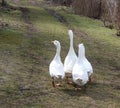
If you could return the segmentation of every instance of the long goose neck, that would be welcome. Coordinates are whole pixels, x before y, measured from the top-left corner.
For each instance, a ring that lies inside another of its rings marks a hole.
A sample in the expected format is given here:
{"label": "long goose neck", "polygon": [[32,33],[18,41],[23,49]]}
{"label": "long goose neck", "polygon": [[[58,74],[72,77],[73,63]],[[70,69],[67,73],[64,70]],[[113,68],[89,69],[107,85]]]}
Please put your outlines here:
{"label": "long goose neck", "polygon": [[81,60],[85,59],[85,49],[86,48],[83,47],[79,48],[78,53],[78,59]]}
{"label": "long goose neck", "polygon": [[56,54],[54,58],[56,60],[61,60],[60,55],[61,47],[60,46],[56,46]]}
{"label": "long goose neck", "polygon": [[73,42],[73,37],[70,37],[70,47],[69,51],[74,51]]}
{"label": "long goose neck", "polygon": [[73,48],[73,37],[74,36],[70,37],[70,47]]}

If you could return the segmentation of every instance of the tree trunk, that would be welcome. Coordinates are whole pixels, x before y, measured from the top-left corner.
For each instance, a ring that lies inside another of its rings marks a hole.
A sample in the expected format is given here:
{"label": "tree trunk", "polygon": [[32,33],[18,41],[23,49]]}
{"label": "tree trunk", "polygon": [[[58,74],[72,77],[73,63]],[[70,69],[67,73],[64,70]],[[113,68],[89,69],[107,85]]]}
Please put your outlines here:
{"label": "tree trunk", "polygon": [[6,6],[6,1],[4,0],[2,0],[2,6]]}
{"label": "tree trunk", "polygon": [[120,36],[120,0],[115,0],[117,1],[116,14],[115,18],[116,16],[116,22],[117,32],[117,36]]}
{"label": "tree trunk", "polygon": [[73,0],[73,1],[72,5],[74,10],[76,14],[78,14],[90,17],[95,18],[99,18],[101,13],[101,0]]}

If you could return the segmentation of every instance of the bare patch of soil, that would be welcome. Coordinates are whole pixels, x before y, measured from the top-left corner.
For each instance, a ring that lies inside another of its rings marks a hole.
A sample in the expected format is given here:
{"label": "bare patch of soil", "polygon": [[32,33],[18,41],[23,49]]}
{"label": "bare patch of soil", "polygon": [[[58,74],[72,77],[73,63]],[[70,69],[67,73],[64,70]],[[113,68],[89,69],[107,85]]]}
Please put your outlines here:
{"label": "bare patch of soil", "polygon": [[58,13],[54,11],[56,10],[49,9],[45,9],[48,13],[54,17],[60,22],[66,25],[68,25],[68,23],[66,19],[61,15]]}
{"label": "bare patch of soil", "polygon": [[34,34],[35,32],[39,32],[39,31],[33,24],[30,18],[29,12],[30,12],[28,8],[24,7],[20,7],[20,11],[22,12],[22,17],[24,21],[27,25],[28,34],[30,35],[33,31]]}

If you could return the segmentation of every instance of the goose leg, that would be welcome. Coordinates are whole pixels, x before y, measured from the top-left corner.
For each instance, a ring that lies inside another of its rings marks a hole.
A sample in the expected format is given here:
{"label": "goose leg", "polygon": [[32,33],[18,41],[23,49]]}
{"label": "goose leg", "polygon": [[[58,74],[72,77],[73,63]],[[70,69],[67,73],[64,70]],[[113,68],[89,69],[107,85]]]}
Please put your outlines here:
{"label": "goose leg", "polygon": [[81,87],[77,85],[73,82],[74,83],[72,83],[74,88],[75,88],[76,91],[81,90]]}
{"label": "goose leg", "polygon": [[57,76],[59,77],[56,85],[57,86],[61,87],[62,85],[61,84],[62,80],[62,76],[60,75]]}
{"label": "goose leg", "polygon": [[55,87],[54,77],[52,77],[52,86]]}
{"label": "goose leg", "polygon": [[55,85],[61,87],[62,86],[61,83],[59,83]]}
{"label": "goose leg", "polygon": [[77,86],[75,89],[76,91],[81,90],[81,87]]}
{"label": "goose leg", "polygon": [[66,76],[66,80],[67,84],[69,84],[69,80],[68,76]]}
{"label": "goose leg", "polygon": [[66,80],[67,84],[71,84],[73,83],[69,81],[69,76],[66,76]]}

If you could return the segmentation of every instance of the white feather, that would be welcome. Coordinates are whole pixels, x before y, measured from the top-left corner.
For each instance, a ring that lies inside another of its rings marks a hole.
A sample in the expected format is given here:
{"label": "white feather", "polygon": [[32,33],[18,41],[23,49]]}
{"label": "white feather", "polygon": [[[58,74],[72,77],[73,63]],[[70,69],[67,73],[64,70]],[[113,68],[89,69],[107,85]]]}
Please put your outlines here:
{"label": "white feather", "polygon": [[[82,49],[79,44],[78,55],[78,57],[76,62],[73,68],[72,74],[73,82],[80,86],[85,85],[88,81],[89,77],[88,79],[88,74],[86,70],[83,65],[82,52],[83,54]],[[81,82],[80,83],[80,81],[81,81]]]}
{"label": "white feather", "polygon": [[76,53],[75,53],[73,45],[73,34],[72,30],[68,30],[68,32],[70,40],[70,46],[69,51],[65,59],[64,64],[64,69],[65,73],[72,73],[72,70],[75,63],[77,59]]}
{"label": "white feather", "polygon": [[60,53],[61,48],[60,43],[59,41],[55,40],[54,43],[56,47],[56,54],[52,61],[51,62],[49,66],[49,68],[50,76],[54,78],[55,80],[59,79],[60,75],[62,79],[63,79],[65,75],[64,70],[63,64],[61,60]]}
{"label": "white feather", "polygon": [[85,47],[83,43],[79,45],[80,50],[80,54],[82,55],[80,55],[82,60],[83,67],[87,72],[89,77],[90,76],[93,74],[93,69],[91,64],[88,60],[85,55]]}

